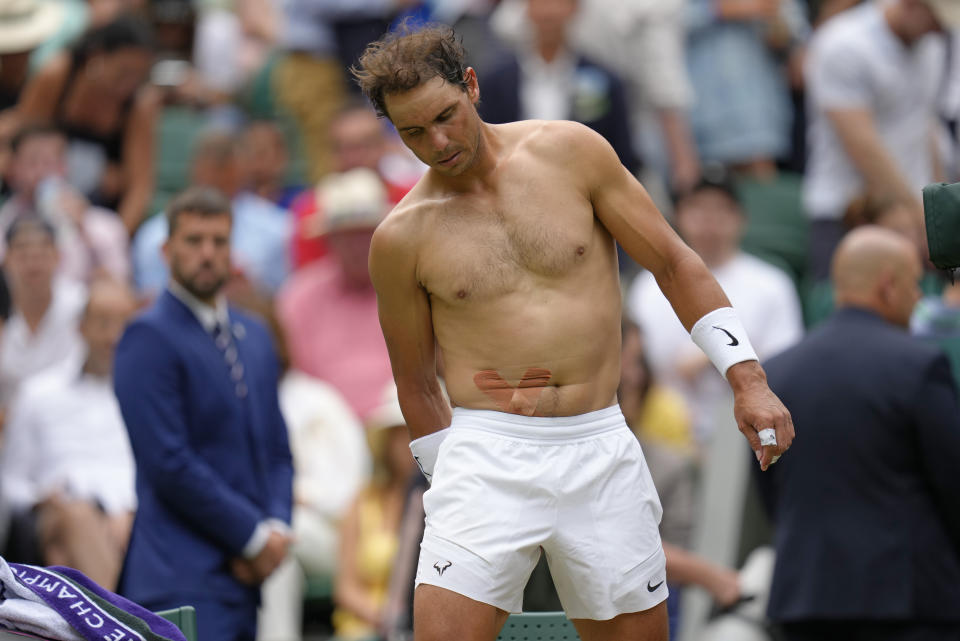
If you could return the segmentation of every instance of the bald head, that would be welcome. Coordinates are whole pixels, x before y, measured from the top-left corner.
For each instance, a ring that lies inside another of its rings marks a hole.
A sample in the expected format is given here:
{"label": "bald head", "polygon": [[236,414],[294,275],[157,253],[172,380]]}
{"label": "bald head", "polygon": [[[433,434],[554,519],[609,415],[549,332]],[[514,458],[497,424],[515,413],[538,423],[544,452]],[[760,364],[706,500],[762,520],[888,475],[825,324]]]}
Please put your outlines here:
{"label": "bald head", "polygon": [[911,312],[919,296],[917,282],[922,274],[922,270],[915,246],[900,234],[877,226],[867,225],[852,230],[840,244],[833,258],[832,273],[837,307],[863,307],[873,310],[889,321],[902,326],[908,325]]}

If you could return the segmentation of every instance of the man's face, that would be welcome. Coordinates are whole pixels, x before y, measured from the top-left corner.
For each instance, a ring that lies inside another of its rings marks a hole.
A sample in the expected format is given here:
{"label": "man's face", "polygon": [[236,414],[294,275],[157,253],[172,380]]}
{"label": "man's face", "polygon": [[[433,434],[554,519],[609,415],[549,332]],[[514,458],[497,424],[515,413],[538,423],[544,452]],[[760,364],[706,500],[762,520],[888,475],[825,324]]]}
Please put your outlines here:
{"label": "man's face", "polygon": [[80,331],[88,347],[90,357],[104,363],[112,362],[113,353],[125,327],[135,310],[134,298],[121,286],[106,286],[99,289],[94,289],[80,325]]}
{"label": "man's face", "polygon": [[43,179],[52,175],[63,175],[65,171],[65,153],[66,147],[64,139],[58,134],[52,133],[32,136],[24,140],[14,155],[11,170],[11,179],[14,189],[28,198],[33,198],[36,188]]}
{"label": "man's face", "polygon": [[199,215],[186,211],[179,215],[176,226],[164,246],[164,253],[167,259],[172,278],[200,300],[209,301],[218,293],[228,280],[231,266],[230,247],[231,217],[226,213],[219,215]]}
{"label": "man's face", "polygon": [[59,262],[59,255],[53,239],[45,232],[39,229],[25,228],[18,232],[8,247],[5,259],[5,270],[13,290],[26,294],[33,292],[46,292],[50,287]]}
{"label": "man's face", "polygon": [[288,160],[287,152],[282,132],[272,124],[266,123],[256,123],[248,128],[244,134],[243,145],[246,167],[252,182],[257,183],[281,179],[286,171]]}
{"label": "man's face", "polygon": [[577,12],[577,0],[528,0],[527,13],[537,35],[541,39],[545,39],[551,42],[562,42],[566,37],[566,28]]}
{"label": "man's face", "polygon": [[331,125],[331,140],[333,148],[335,171],[344,172],[358,168],[366,168],[379,172],[379,163],[385,152],[386,140],[382,124],[372,111],[364,109],[356,109],[340,115]]}
{"label": "man's face", "polygon": [[472,69],[468,69],[465,76],[468,83],[467,92],[437,76],[407,92],[387,95],[385,101],[388,113],[404,142],[419,159],[441,175],[452,177],[460,175],[474,165],[479,155],[480,135],[480,119],[474,106],[480,98],[475,74]]}
{"label": "man's face", "polygon": [[717,189],[706,188],[696,192],[686,197],[677,205],[676,220],[678,231],[691,248],[701,256],[708,265],[725,259],[735,252],[739,244],[743,223],[743,217],[737,205],[723,192]]}

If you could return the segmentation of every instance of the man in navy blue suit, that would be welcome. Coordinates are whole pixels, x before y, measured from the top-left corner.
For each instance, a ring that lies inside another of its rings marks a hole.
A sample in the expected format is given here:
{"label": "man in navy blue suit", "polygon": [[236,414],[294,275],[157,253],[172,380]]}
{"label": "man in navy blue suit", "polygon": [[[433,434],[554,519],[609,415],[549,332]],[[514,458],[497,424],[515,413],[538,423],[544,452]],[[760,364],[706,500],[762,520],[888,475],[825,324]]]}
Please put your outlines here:
{"label": "man in navy blue suit", "polygon": [[138,507],[120,584],[121,593],[151,609],[163,609],[191,603],[197,608],[200,639],[204,641],[237,641],[254,638],[260,584],[279,564],[288,552],[292,494],[292,464],[286,429],[277,400],[278,366],[271,339],[264,326],[227,305],[221,290],[230,276],[230,203],[215,190],[193,187],[176,198],[168,207],[169,237],[163,249],[172,273],[168,287],[155,304],[128,327],[116,352],[115,388],[136,460]]}
{"label": "man in navy blue suit", "polygon": [[838,311],[800,343],[765,365],[770,386],[789,407],[801,436],[767,479],[773,500],[777,557],[768,611],[771,620],[781,623],[787,641],[927,641],[960,639],[960,424],[960,410],[948,360],[936,347],[920,342],[904,331],[919,295],[920,262],[915,247],[896,234],[873,226],[853,230],[839,246],[832,265]]}

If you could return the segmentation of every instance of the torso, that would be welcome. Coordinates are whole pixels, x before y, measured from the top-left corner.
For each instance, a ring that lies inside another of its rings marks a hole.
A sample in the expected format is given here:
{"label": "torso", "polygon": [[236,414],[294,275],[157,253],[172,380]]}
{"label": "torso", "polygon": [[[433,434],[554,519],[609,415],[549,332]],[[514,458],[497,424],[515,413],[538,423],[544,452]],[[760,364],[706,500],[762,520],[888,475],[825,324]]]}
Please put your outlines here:
{"label": "torso", "polygon": [[[456,406],[542,416],[575,415],[606,407],[614,403],[619,374],[620,293],[614,240],[594,215],[587,188],[578,182],[572,153],[558,153],[550,139],[550,124],[529,122],[496,127],[504,142],[495,174],[484,190],[468,193],[450,193],[428,175],[392,215],[417,218],[407,227],[417,238],[417,280],[428,295],[448,393]],[[522,393],[512,389],[526,376]]]}

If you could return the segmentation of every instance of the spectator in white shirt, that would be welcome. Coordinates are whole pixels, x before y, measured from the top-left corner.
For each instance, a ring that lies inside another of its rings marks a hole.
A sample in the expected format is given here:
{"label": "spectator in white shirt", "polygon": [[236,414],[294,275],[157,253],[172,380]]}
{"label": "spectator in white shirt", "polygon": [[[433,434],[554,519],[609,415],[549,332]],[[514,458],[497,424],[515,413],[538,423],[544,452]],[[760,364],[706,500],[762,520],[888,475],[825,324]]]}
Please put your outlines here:
{"label": "spectator in white shirt", "polygon": [[[762,362],[801,339],[803,328],[799,302],[794,283],[779,269],[740,250],[740,240],[746,220],[734,186],[718,167],[707,167],[699,184],[677,200],[675,215],[677,229],[686,242],[703,260],[723,289],[737,311]],[[629,315],[643,329],[650,365],[658,380],[682,393],[693,414],[694,436],[704,445],[713,433],[718,408],[723,403],[732,402],[732,396],[725,381],[697,347],[679,321],[651,274],[647,271],[636,278],[628,294],[627,307]]]}
{"label": "spectator in white shirt", "polygon": [[43,564],[76,567],[109,591],[115,589],[126,547],[136,503],[133,457],[111,380],[114,348],[127,322],[135,310],[135,299],[126,286],[104,280],[94,282],[79,327],[86,346],[86,359],[76,368],[62,368],[36,377],[24,385],[10,413],[0,467],[3,495],[22,531],[33,529]]}
{"label": "spectator in white shirt", "polygon": [[841,218],[852,200],[865,192],[874,197],[893,199],[914,210],[916,226],[922,225],[921,188],[935,179],[934,142],[940,94],[948,79],[944,67],[946,50],[941,31],[960,27],[960,12],[954,0],[891,0],[864,3],[831,19],[813,34],[805,66],[809,118],[808,133],[810,152],[804,186],[804,205],[812,221],[810,263],[813,278],[827,280],[832,253],[845,232]]}
{"label": "spectator in white shirt", "polygon": [[0,342],[0,404],[6,407],[15,396],[18,386],[26,379],[48,368],[80,360],[82,351],[82,342],[78,333],[78,323],[85,299],[84,287],[77,283],[54,277],[61,257],[57,249],[54,228],[47,222],[35,216],[16,219],[6,231],[7,252],[4,258],[4,268],[11,294],[13,314],[6,323]]}

